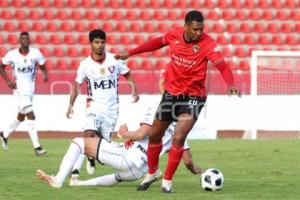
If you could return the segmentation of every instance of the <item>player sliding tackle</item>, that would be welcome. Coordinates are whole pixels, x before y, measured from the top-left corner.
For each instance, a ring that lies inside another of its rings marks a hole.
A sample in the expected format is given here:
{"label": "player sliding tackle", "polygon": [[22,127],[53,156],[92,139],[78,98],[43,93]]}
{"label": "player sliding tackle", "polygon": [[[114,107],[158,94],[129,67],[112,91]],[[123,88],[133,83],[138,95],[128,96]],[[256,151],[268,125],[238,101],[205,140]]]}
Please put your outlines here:
{"label": "player sliding tackle", "polygon": [[[115,169],[115,173],[99,177],[85,181],[80,181],[73,177],[70,181],[70,186],[91,186],[98,185],[105,186],[114,185],[121,181],[133,181],[139,179],[147,173],[147,155],[146,157],[148,141],[147,136],[152,124],[154,112],[153,109],[148,109],[142,121],[139,129],[131,132],[127,130],[127,126],[122,125],[118,133],[126,138],[131,138],[124,145],[122,144],[113,142],[109,143],[105,139],[97,138],[76,138],[73,140],[62,161],[58,172],[55,176],[51,176],[39,169],[37,171],[37,176],[42,180],[52,187],[58,188],[62,187],[65,179],[70,173],[75,162],[80,155],[84,154],[98,160],[99,163],[107,165]],[[198,174],[202,172],[202,169],[194,165],[187,142],[185,142],[183,159],[186,166],[193,174]],[[176,123],[172,123],[166,131],[163,140],[163,150],[161,151],[161,155],[170,149]]]}

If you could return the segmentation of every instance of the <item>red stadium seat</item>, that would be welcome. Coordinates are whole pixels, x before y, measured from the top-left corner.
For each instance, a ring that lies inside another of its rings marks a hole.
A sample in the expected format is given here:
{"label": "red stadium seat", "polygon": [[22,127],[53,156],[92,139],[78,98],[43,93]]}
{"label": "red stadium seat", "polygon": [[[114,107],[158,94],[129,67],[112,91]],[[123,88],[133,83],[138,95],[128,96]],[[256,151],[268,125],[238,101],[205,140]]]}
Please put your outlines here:
{"label": "red stadium seat", "polygon": [[61,8],[65,7],[65,1],[57,0],[53,0],[53,4],[52,5],[57,8]]}
{"label": "red stadium seat", "polygon": [[238,65],[236,64],[237,63],[232,60],[228,60],[227,63],[227,64],[231,70],[235,70],[238,69]]}
{"label": "red stadium seat", "polygon": [[44,45],[48,43],[48,41],[45,35],[43,34],[37,34],[35,37],[34,42],[40,45]]}
{"label": "red stadium seat", "polygon": [[[299,6],[299,4],[298,6],[296,2],[298,1],[290,0],[285,0],[284,3],[285,1],[284,6],[284,7],[292,9],[298,8],[296,7]],[[298,3],[300,3],[299,1]]]}
{"label": "red stadium seat", "polygon": [[32,30],[35,32],[40,32],[44,31],[44,27],[43,23],[41,23],[38,21],[34,21],[32,25]]}
{"label": "red stadium seat", "polygon": [[278,9],[282,8],[283,6],[281,2],[281,1],[276,0],[272,0],[271,3],[271,7]]}
{"label": "red stadium seat", "polygon": [[176,4],[176,8],[185,9],[189,7],[188,2],[187,1],[177,0]]}
{"label": "red stadium seat", "polygon": [[82,19],[82,15],[80,11],[78,10],[72,10],[70,16],[71,19],[76,20],[81,20]]}
{"label": "red stadium seat", "polygon": [[89,56],[91,54],[91,50],[90,47],[83,47],[81,51],[81,55],[85,57]]}
{"label": "red stadium seat", "polygon": [[268,10],[264,10],[262,15],[262,19],[267,20],[273,20],[273,16],[272,11]]}
{"label": "red stadium seat", "polygon": [[51,20],[55,18],[54,15],[55,17],[55,15],[52,10],[44,10],[43,13],[43,18],[46,20]]}
{"label": "red stadium seat", "polygon": [[114,30],[114,29],[113,25],[109,22],[104,22],[102,25],[102,29],[106,32],[113,32]]}
{"label": "red stadium seat", "polygon": [[245,0],[244,3],[244,7],[248,9],[252,9],[256,7],[255,2],[256,1],[250,0]]}
{"label": "red stadium seat", "polygon": [[126,19],[131,20],[135,20],[139,18],[137,17],[138,15],[136,11],[132,10],[127,10],[126,15]]}
{"label": "red stadium seat", "polygon": [[80,21],[77,21],[74,26],[74,30],[77,32],[85,32],[87,29],[84,23]]}
{"label": "red stadium seat", "polygon": [[250,35],[246,35],[244,38],[244,43],[248,45],[255,45],[256,44],[256,40],[255,40],[254,36]]}
{"label": "red stadium seat", "polygon": [[260,8],[266,9],[269,8],[269,5],[267,0],[258,0],[257,6]]}
{"label": "red stadium seat", "polygon": [[39,3],[40,7],[45,8],[47,8],[51,7],[51,2],[48,0],[39,0]]}
{"label": "red stadium seat", "polygon": [[91,0],[81,0],[80,5],[81,7],[86,8],[92,8],[93,6],[93,1]]}
{"label": "red stadium seat", "polygon": [[176,2],[172,0],[163,0],[162,7],[169,9],[171,9],[175,7],[175,5],[174,5]]}
{"label": "red stadium seat", "polygon": [[63,48],[61,47],[54,47],[52,53],[53,56],[57,57],[61,57],[65,56],[65,53]]}
{"label": "red stadium seat", "polygon": [[120,21],[122,22],[117,22],[115,29],[117,32],[127,32],[128,31],[128,27],[127,26],[124,22]]}
{"label": "red stadium seat", "polygon": [[25,20],[27,17],[27,15],[25,11],[23,10],[16,10],[14,16],[17,20]]}
{"label": "red stadium seat", "polygon": [[296,23],[294,26],[294,32],[299,33],[300,33],[300,23]]}
{"label": "red stadium seat", "polygon": [[75,44],[76,39],[75,41],[73,34],[66,34],[63,39],[64,43],[69,44],[67,45],[71,45]]}
{"label": "red stadium seat", "polygon": [[76,1],[74,0],[67,0],[66,5],[66,7],[71,8],[79,8],[79,5],[77,0]]}
{"label": "red stadium seat", "polygon": [[88,26],[88,30],[99,29],[97,28],[102,28],[99,23],[95,22],[89,22]]}
{"label": "red stadium seat", "polygon": [[146,32],[147,32],[151,33],[156,31],[156,29],[153,24],[152,22],[148,22],[144,23],[143,31]]}
{"label": "red stadium seat", "polygon": [[145,39],[143,35],[142,34],[139,34],[135,35],[133,40],[136,45],[140,45],[144,43],[145,43]]}
{"label": "red stadium seat", "polygon": [[265,32],[265,28],[263,24],[261,23],[255,23],[253,26],[253,31],[259,33],[261,33]]}
{"label": "red stadium seat", "polygon": [[3,27],[5,31],[12,32],[16,31],[16,28],[15,24],[9,21],[5,21],[7,22],[4,22],[4,27]]}
{"label": "red stadium seat", "polygon": [[28,14],[29,19],[34,20],[39,20],[41,17],[40,12],[37,10],[30,10],[29,15]]}
{"label": "red stadium seat", "polygon": [[167,14],[166,19],[171,20],[178,20],[179,19],[178,12],[171,10],[169,10]]}
{"label": "red stadium seat", "polygon": [[6,53],[7,51],[5,47],[0,47],[0,57],[3,57]]}
{"label": "red stadium seat", "polygon": [[4,44],[5,42],[4,36],[0,34],[0,44]]}
{"label": "red stadium seat", "polygon": [[0,1],[0,8],[4,8],[9,7],[9,1]]}
{"label": "red stadium seat", "polygon": [[161,8],[161,6],[160,1],[154,0],[150,0],[149,7],[153,9],[154,8]]}
{"label": "red stadium seat", "polygon": [[61,31],[68,32],[73,31],[73,28],[70,23],[66,21],[62,21],[62,23],[60,25],[60,29]]}
{"label": "red stadium seat", "polygon": [[230,43],[234,45],[238,45],[242,44],[242,40],[240,35],[231,35],[230,42]]}
{"label": "red stadium seat", "polygon": [[255,10],[250,10],[248,17],[249,19],[256,20],[260,20],[261,19],[261,15],[259,11]]}
{"label": "red stadium seat", "polygon": [[219,20],[219,16],[218,12],[217,12],[214,10],[209,10],[208,15],[207,13],[207,18],[210,20]]}
{"label": "red stadium seat", "polygon": [[159,50],[153,51],[152,54],[153,57],[163,57],[164,56],[164,52],[160,49]]}
{"label": "red stadium seat", "polygon": [[241,58],[246,57],[248,56],[246,50],[245,52],[245,48],[243,47],[236,47],[234,51],[234,55],[238,57],[243,57]]}
{"label": "red stadium seat", "polygon": [[51,56],[51,50],[50,52],[49,48],[45,47],[41,47],[40,50],[44,57],[46,57],[46,58]]}
{"label": "red stadium seat", "polygon": [[38,6],[36,0],[26,0],[25,2],[25,6],[30,8],[34,8]]}
{"label": "red stadium seat", "polygon": [[231,23],[227,23],[226,27],[226,31],[230,33],[236,33],[238,29],[237,30],[236,23],[229,22]]}
{"label": "red stadium seat", "polygon": [[50,43],[53,44],[61,44],[61,39],[58,35],[54,34],[51,34],[49,40]]}
{"label": "red stadium seat", "polygon": [[145,8],[149,7],[148,6],[146,1],[144,0],[136,0],[136,5],[135,6],[140,9]]}
{"label": "red stadium seat", "polygon": [[247,15],[246,15],[244,10],[237,10],[235,14],[235,19],[240,20],[246,20],[247,19]]}
{"label": "red stadium seat", "polygon": [[286,20],[288,17],[288,15],[286,11],[281,10],[277,10],[276,13],[275,18],[278,20]]}
{"label": "red stadium seat", "polygon": [[7,42],[10,44],[15,45],[19,43],[19,37],[18,36],[13,34],[9,34],[7,37]]}
{"label": "red stadium seat", "polygon": [[223,25],[222,25],[219,23],[214,23],[212,27],[212,31],[218,33],[223,33],[224,31]]}
{"label": "red stadium seat", "polygon": [[134,5],[133,1],[123,0],[120,5],[123,5],[120,7],[130,8],[130,9],[134,7]]}
{"label": "red stadium seat", "polygon": [[289,33],[293,32],[293,25],[292,25],[289,23],[282,23],[280,27],[280,31],[284,33]]}
{"label": "red stadium seat", "polygon": [[153,17],[155,20],[164,20],[165,19],[165,15],[162,11],[158,10],[156,10],[155,12],[154,10]]}
{"label": "red stadium seat", "polygon": [[115,20],[120,20],[124,19],[123,13],[119,10],[115,10],[115,12],[114,10],[111,16],[112,19]]}
{"label": "red stadium seat", "polygon": [[118,0],[112,0],[108,1],[108,7],[117,8],[119,8],[120,7],[119,2]]}
{"label": "red stadium seat", "polygon": [[269,24],[268,24],[267,28],[267,32],[272,33],[278,33],[278,28],[276,24],[275,23],[271,23]]}
{"label": "red stadium seat", "polygon": [[221,34],[217,36],[216,42],[221,45],[227,45],[228,43],[228,39],[224,36],[226,35]]}
{"label": "red stadium seat", "polygon": [[76,47],[71,47],[67,48],[67,56],[74,57],[78,57],[79,55],[79,54]]}
{"label": "red stadium seat", "polygon": [[271,41],[273,45],[282,45],[282,39],[280,35],[273,35]]}
{"label": "red stadium seat", "polygon": [[114,45],[118,43],[116,37],[113,35],[108,35],[106,38],[106,43],[112,45]]}
{"label": "red stadium seat", "polygon": [[290,20],[294,20],[295,21],[300,20],[300,12],[295,10],[291,10],[290,13],[289,18]]}
{"label": "red stadium seat", "polygon": [[211,9],[216,7],[216,6],[213,0],[205,0],[203,4],[203,7],[206,8],[211,8]]}
{"label": "red stadium seat", "polygon": [[299,41],[297,37],[294,35],[287,35],[285,39],[285,43],[289,45],[295,45],[299,44],[298,41]]}
{"label": "red stadium seat", "polygon": [[71,69],[77,70],[80,64],[80,60],[78,59],[74,59],[71,61],[70,68]]}
{"label": "red stadium seat", "polygon": [[233,18],[233,14],[231,10],[227,9],[225,10],[223,10],[221,15],[221,19],[226,20],[232,20]]}
{"label": "red stadium seat", "polygon": [[106,8],[106,4],[105,1],[101,0],[96,0],[95,3],[95,7],[98,8]]}
{"label": "red stadium seat", "polygon": [[110,14],[105,10],[101,10],[98,15],[99,19],[102,20],[108,20],[110,18]]}
{"label": "red stadium seat", "polygon": [[55,69],[55,64],[54,66],[53,60],[49,59],[47,59],[45,65],[48,71],[49,70]]}
{"label": "red stadium seat", "polygon": [[248,33],[252,31],[252,29],[250,25],[248,24],[250,23],[245,22],[247,23],[243,22],[239,24],[241,25],[240,26],[239,30],[244,33]]}
{"label": "red stadium seat", "polygon": [[56,18],[60,20],[65,20],[69,19],[69,15],[67,11],[64,9],[58,9],[56,14]]}
{"label": "red stadium seat", "polygon": [[230,6],[231,7],[235,9],[239,9],[242,8],[243,4],[242,6],[243,3],[239,0],[232,0]]}
{"label": "red stadium seat", "polygon": [[250,61],[245,60],[241,60],[243,61],[240,61],[239,65],[239,69],[244,70],[250,70],[251,65],[250,67]]}
{"label": "red stadium seat", "polygon": [[19,8],[24,6],[23,3],[23,1],[21,0],[14,0],[12,1],[11,2],[11,6],[15,8]]}
{"label": "red stadium seat", "polygon": [[140,69],[141,68],[139,64],[136,60],[130,59],[132,60],[129,60],[127,64],[130,69]]}
{"label": "red stadium seat", "polygon": [[119,44],[120,43],[124,45],[128,45],[132,43],[131,38],[127,35],[121,35],[119,40]]}
{"label": "red stadium seat", "polygon": [[159,23],[157,27],[157,31],[162,32],[160,33],[164,33],[168,31],[169,29],[169,25],[165,23]]}
{"label": "red stadium seat", "polygon": [[2,10],[1,13],[1,19],[10,20],[13,18],[13,15],[11,11],[9,10]]}
{"label": "red stadium seat", "polygon": [[150,11],[145,10],[142,10],[140,13],[139,19],[144,20],[149,20],[153,17],[152,16],[149,12]]}
{"label": "red stadium seat", "polygon": [[90,43],[89,40],[88,36],[86,34],[82,34],[78,36],[78,40],[77,40],[79,44],[84,45],[86,45]]}
{"label": "red stadium seat", "polygon": [[136,22],[133,22],[130,24],[129,31],[134,32],[140,32],[142,30],[140,24]]}
{"label": "red stadium seat", "polygon": [[30,27],[27,22],[21,21],[18,25],[18,30],[21,31],[29,31],[30,29]]}
{"label": "red stadium seat", "polygon": [[262,35],[262,34],[258,36],[257,43],[262,45],[266,45],[270,44],[270,41],[267,35]]}
{"label": "red stadium seat", "polygon": [[63,70],[65,70],[69,68],[69,66],[66,60],[64,59],[58,59],[56,63],[56,68]]}
{"label": "red stadium seat", "polygon": [[143,60],[141,64],[142,69],[154,69],[155,68],[150,60]]}
{"label": "red stadium seat", "polygon": [[164,60],[157,60],[155,64],[156,69],[162,69],[166,68],[168,63]]}
{"label": "red stadium seat", "polygon": [[197,8],[197,9],[202,6],[200,1],[198,0],[191,0],[190,3],[190,7],[193,8]]}
{"label": "red stadium seat", "polygon": [[223,0],[219,1],[221,0],[217,1],[216,6],[217,7],[221,8],[222,9],[226,9],[230,7],[227,1],[221,1]]}
{"label": "red stadium seat", "polygon": [[228,47],[223,47],[221,50],[222,53],[224,57],[231,57],[232,56],[232,52],[230,48]]}
{"label": "red stadium seat", "polygon": [[55,22],[51,21],[49,22],[48,22],[46,26],[46,30],[50,32],[57,32],[58,30],[57,24]]}

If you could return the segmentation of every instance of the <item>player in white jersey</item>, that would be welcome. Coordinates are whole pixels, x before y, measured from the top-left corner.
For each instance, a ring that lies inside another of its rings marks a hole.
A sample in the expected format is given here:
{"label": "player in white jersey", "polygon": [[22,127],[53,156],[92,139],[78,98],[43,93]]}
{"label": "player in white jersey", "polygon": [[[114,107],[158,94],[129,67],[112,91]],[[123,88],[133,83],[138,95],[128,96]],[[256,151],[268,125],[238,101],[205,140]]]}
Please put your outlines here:
{"label": "player in white jersey", "polygon": [[[97,185],[106,186],[114,185],[122,181],[133,181],[139,179],[147,173],[147,154],[148,140],[147,135],[152,124],[153,119],[153,115],[149,113],[149,109],[138,130],[129,132],[124,125],[119,131],[119,134],[132,139],[131,141],[124,144],[110,142],[110,143],[103,139],[99,138],[75,138],[71,144],[61,163],[58,173],[54,176],[50,176],[40,169],[37,170],[37,176],[43,181],[52,187],[58,188],[62,187],[64,181],[70,172],[74,163],[79,155],[82,154],[95,158],[102,164],[110,166],[116,170],[115,173],[99,177],[84,181],[79,180],[76,178],[72,177],[70,181],[70,186],[93,186]],[[183,159],[187,168],[194,174],[198,174],[202,172],[200,168],[194,165],[187,142],[186,141],[184,148],[185,150]],[[172,123],[167,130],[163,138],[163,150],[161,151],[161,155],[166,152],[171,148],[171,142],[175,129],[176,123]],[[158,180],[161,177],[162,173],[157,175]],[[137,141],[132,140],[137,139]]]}
{"label": "player in white jersey", "polygon": [[[119,114],[118,82],[119,75],[123,75],[132,88],[132,95],[136,103],[139,98],[134,80],[128,67],[121,61],[115,59],[113,54],[105,51],[106,33],[99,29],[89,32],[89,38],[91,45],[91,55],[81,61],[77,72],[77,76],[73,85],[71,94],[70,95],[70,103],[66,114],[68,118],[71,118],[73,111],[73,106],[78,95],[81,84],[86,81],[88,90],[87,105],[84,129],[84,137],[90,137],[99,136],[111,142],[111,136],[116,124]],[[78,175],[84,159],[83,155],[75,165],[73,171],[73,175]],[[90,162],[87,162],[87,169],[89,174],[93,174],[95,170],[95,163],[90,158]]]}
{"label": "player in white jersey", "polygon": [[[10,134],[17,128],[19,124],[25,120],[25,116],[28,120],[28,132],[33,144],[35,151],[35,155],[41,155],[47,152],[41,147],[39,142],[38,137],[37,131],[35,127],[35,115],[32,106],[33,97],[35,89],[36,67],[39,66],[43,73],[44,77],[44,82],[47,82],[48,78],[47,71],[45,67],[45,59],[41,52],[36,48],[29,47],[30,41],[29,32],[22,32],[19,39],[20,47],[12,50],[6,53],[2,60],[0,67],[0,73],[3,78],[7,83],[10,88],[13,89],[14,94],[18,99],[18,112],[17,119],[14,119],[8,127],[4,132],[0,132],[0,137],[2,141],[2,145],[3,149],[8,150],[7,140]],[[12,67],[13,73],[13,81],[9,78],[4,68],[8,65]]]}

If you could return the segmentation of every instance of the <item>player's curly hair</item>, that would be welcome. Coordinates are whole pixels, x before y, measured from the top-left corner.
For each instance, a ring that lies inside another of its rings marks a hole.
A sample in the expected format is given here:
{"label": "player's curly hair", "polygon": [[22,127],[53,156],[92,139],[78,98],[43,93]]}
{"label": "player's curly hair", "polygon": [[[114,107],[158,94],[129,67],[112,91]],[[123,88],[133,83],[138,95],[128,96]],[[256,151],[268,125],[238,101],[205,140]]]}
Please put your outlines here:
{"label": "player's curly hair", "polygon": [[105,40],[106,40],[106,34],[103,30],[99,29],[95,29],[91,31],[90,31],[89,35],[89,39],[91,43],[92,43],[92,42],[95,38],[99,38]]}
{"label": "player's curly hair", "polygon": [[193,11],[190,11],[186,14],[185,21],[186,24],[191,24],[192,22],[193,21],[202,22],[204,21],[204,17],[202,13],[201,12],[196,10],[191,10]]}

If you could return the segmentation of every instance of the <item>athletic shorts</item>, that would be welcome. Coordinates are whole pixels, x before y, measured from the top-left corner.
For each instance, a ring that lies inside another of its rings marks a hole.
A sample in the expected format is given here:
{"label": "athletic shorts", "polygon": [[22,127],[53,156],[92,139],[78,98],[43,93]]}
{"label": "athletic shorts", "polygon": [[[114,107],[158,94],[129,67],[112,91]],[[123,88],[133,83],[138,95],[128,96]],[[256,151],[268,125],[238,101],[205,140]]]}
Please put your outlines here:
{"label": "athletic shorts", "polygon": [[159,105],[155,118],[156,119],[164,121],[177,121],[180,114],[185,113],[191,114],[195,119],[197,119],[206,101],[206,97],[202,97],[183,95],[185,94],[175,96],[166,91],[165,92]]}
{"label": "athletic shorts", "polygon": [[114,130],[115,126],[117,122],[118,114],[118,112],[110,113],[101,111],[97,108],[97,104],[91,104],[87,109],[85,120],[84,129],[84,131],[88,130],[92,130],[96,132],[101,137],[109,141],[113,140],[112,139],[112,133]]}
{"label": "athletic shorts", "polygon": [[116,170],[115,174],[118,181],[133,181],[138,179],[145,175],[147,172],[147,166],[146,164],[138,168],[130,158],[127,154],[124,146],[125,145],[114,142],[106,142],[108,141],[101,139],[98,145],[97,154],[97,158],[99,162],[100,163],[111,167],[115,169]]}
{"label": "athletic shorts", "polygon": [[18,101],[18,112],[24,114],[26,114],[32,111],[33,111],[32,103],[33,101],[33,95],[17,95]]}

